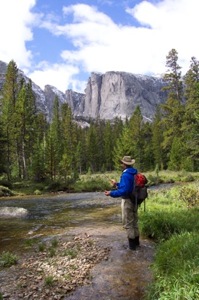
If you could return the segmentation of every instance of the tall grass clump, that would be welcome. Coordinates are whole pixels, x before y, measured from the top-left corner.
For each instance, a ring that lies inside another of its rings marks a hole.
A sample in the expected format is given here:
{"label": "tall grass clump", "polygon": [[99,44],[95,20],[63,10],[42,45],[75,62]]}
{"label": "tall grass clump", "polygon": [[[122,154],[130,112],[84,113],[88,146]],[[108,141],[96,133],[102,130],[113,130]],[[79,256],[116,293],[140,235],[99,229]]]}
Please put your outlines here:
{"label": "tall grass clump", "polygon": [[13,265],[17,264],[18,260],[17,256],[8,251],[6,252],[7,251],[3,251],[3,252],[0,256],[0,267],[9,267]]}
{"label": "tall grass clump", "polygon": [[185,232],[190,232],[198,230],[199,232],[199,224],[198,220],[199,212],[199,207],[192,210],[188,210],[170,211],[155,211],[147,212],[143,213],[141,218],[140,225],[141,230],[142,234],[147,237],[152,238],[159,243],[163,241],[167,240],[174,234],[179,234]]}
{"label": "tall grass clump", "polygon": [[[181,196],[184,186],[178,186],[173,188],[159,191],[154,191],[149,194],[149,199],[146,200],[146,211],[140,210],[140,227],[142,234],[153,239],[158,242],[166,240],[170,238],[174,234],[183,233],[181,232],[188,231],[199,230],[199,224],[198,220],[199,210],[199,205],[193,205],[192,209],[188,209],[187,202],[190,202],[190,200],[185,201]],[[198,193],[197,187],[190,186],[190,189],[196,193]],[[184,197],[190,199],[189,194],[187,193],[183,193]],[[194,203],[196,203],[195,198],[192,198]],[[192,191],[192,195],[196,195]]]}
{"label": "tall grass clump", "polygon": [[156,300],[170,300],[177,299],[175,300],[188,299],[199,299],[199,234],[196,232],[188,233],[190,232],[186,232],[179,235],[174,235],[168,240],[161,244],[158,248],[152,268],[154,273],[154,280],[153,284],[149,288],[148,293],[145,299]]}
{"label": "tall grass clump", "polygon": [[196,189],[196,187],[192,185],[188,185],[190,186],[184,186],[180,191],[179,197],[185,204],[188,208],[195,207],[195,206],[199,206],[199,189]]}

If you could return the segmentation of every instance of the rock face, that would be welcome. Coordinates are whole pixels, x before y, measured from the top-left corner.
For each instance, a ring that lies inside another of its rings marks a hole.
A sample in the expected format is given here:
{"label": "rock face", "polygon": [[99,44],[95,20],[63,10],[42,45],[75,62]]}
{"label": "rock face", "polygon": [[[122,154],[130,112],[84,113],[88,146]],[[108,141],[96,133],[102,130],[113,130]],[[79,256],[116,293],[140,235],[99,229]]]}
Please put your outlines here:
{"label": "rock face", "polygon": [[164,85],[163,80],[152,77],[138,75],[122,72],[108,72],[102,75],[92,73],[86,88],[85,103],[85,108],[83,112],[83,116],[88,116],[92,118],[98,117],[102,119],[112,119],[115,117],[120,117],[124,119],[131,116],[136,107],[140,106],[143,116],[147,118],[152,119],[157,105],[164,102],[166,98],[166,93],[161,90]]}
{"label": "rock face", "polygon": [[[99,118],[101,119],[112,120],[116,117],[123,119],[123,120],[130,117],[137,106],[140,107],[143,117],[148,120],[153,119],[157,104],[165,102],[166,98],[166,93],[162,91],[164,84],[162,79],[153,77],[151,76],[139,75],[123,72],[108,72],[104,74],[91,73],[85,90],[85,94],[76,92],[69,90],[63,93],[53,86],[46,85],[44,91],[34,83],[32,83],[33,90],[35,94],[37,106],[39,110],[46,114],[48,120],[51,120],[54,97],[58,97],[60,103],[67,103],[71,108],[74,117],[80,120],[94,119]],[[4,83],[7,65],[0,61],[0,91]],[[20,76],[24,77],[27,82],[28,78],[20,71]]]}
{"label": "rock face", "polygon": [[0,62],[0,91],[2,87],[5,79],[5,75],[6,73],[7,67],[6,63],[5,63],[1,61]]}

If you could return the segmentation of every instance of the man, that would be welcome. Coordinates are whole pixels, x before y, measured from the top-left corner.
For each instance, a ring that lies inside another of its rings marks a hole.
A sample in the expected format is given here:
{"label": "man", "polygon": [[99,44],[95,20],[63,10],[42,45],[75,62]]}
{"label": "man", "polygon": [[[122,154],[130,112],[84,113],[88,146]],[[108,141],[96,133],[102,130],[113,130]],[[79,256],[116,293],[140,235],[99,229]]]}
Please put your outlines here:
{"label": "man", "polygon": [[122,167],[123,171],[119,183],[118,183],[113,179],[111,180],[112,184],[117,189],[109,191],[105,191],[105,196],[110,196],[114,198],[118,197],[122,197],[121,207],[122,209],[122,222],[125,229],[126,229],[129,246],[129,249],[136,250],[136,247],[139,246],[139,239],[138,218],[138,214],[137,212],[138,208],[136,203],[133,203],[130,197],[134,187],[134,175],[137,174],[137,169],[131,166],[135,163],[135,160],[130,157],[132,156],[124,156],[121,160]]}

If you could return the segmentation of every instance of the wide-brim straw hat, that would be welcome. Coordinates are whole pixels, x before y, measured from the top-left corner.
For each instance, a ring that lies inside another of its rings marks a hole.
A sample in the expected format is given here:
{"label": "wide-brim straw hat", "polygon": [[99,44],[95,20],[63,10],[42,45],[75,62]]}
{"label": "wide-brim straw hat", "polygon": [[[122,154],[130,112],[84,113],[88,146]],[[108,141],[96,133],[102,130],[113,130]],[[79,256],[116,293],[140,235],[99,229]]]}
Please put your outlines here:
{"label": "wide-brim straw hat", "polygon": [[122,163],[126,165],[133,165],[135,163],[135,159],[132,159],[131,156],[124,156],[121,160]]}

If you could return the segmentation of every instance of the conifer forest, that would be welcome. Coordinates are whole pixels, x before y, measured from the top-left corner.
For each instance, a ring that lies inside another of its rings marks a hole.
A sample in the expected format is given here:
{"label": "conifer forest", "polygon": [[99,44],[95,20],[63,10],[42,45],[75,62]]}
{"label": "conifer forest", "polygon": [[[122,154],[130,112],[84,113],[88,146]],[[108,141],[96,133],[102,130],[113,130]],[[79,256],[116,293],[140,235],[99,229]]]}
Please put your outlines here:
{"label": "conifer forest", "polygon": [[173,48],[166,57],[166,70],[163,77],[168,95],[166,102],[157,107],[153,121],[149,122],[144,121],[139,106],[133,113],[130,119],[123,121],[117,118],[113,121],[98,120],[91,120],[89,128],[81,128],[74,119],[70,107],[66,103],[59,105],[58,97],[54,99],[52,119],[49,123],[45,115],[38,111],[36,107],[35,98],[30,81],[19,80],[17,64],[12,60],[8,65],[5,80],[0,97],[0,176],[4,176],[8,181],[23,180],[41,181],[46,179],[67,181],[68,178],[75,178],[89,170],[93,173],[111,171],[118,167],[119,159],[125,155],[130,155],[136,159],[136,167],[142,171],[157,170],[184,170],[194,172],[199,170],[199,62],[194,56],[190,60],[190,68],[183,77],[181,73],[181,68],[178,62],[178,52]]}

